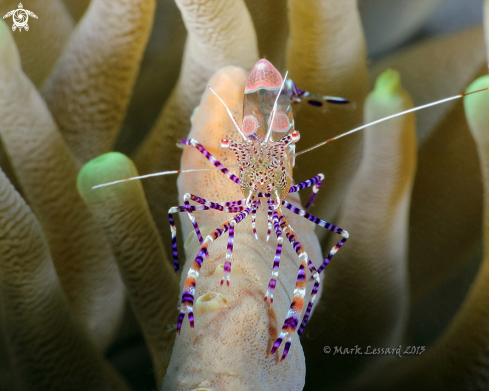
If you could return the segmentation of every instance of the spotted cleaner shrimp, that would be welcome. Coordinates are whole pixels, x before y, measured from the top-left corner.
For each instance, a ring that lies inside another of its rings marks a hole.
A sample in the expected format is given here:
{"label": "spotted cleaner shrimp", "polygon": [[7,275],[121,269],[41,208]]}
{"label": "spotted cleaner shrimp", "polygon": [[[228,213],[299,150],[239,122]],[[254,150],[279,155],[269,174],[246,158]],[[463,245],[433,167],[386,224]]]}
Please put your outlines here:
{"label": "spotted cleaner shrimp", "polygon": [[[266,60],[260,60],[255,65],[245,86],[243,121],[241,129],[226,105],[216,93],[217,97],[225,107],[235,127],[243,139],[243,143],[226,139],[221,140],[221,148],[232,150],[236,155],[239,172],[238,177],[224,166],[195,139],[182,140],[182,144],[196,148],[202,155],[231,180],[241,187],[244,198],[240,200],[216,203],[192,194],[184,194],[184,205],[170,208],[169,219],[172,235],[172,250],[175,271],[179,270],[176,233],[173,214],[187,212],[200,245],[200,249],[186,277],[182,294],[177,330],[179,335],[186,314],[189,319],[190,327],[194,329],[194,297],[198,277],[210,244],[228,231],[228,242],[221,285],[229,286],[233,253],[235,227],[251,214],[251,227],[257,240],[256,215],[262,204],[262,199],[266,200],[268,216],[267,242],[274,230],[277,242],[271,277],[264,299],[273,304],[273,293],[276,287],[284,236],[290,242],[300,261],[293,297],[280,333],[272,346],[270,354],[274,354],[285,340],[284,349],[281,360],[285,360],[290,348],[293,334],[296,330],[301,336],[309,319],[320,284],[320,274],[348,239],[348,232],[306,212],[314,200],[324,178],[321,173],[297,185],[293,184],[292,172],[295,162],[295,157],[371,125],[404,114],[468,95],[461,94],[402,112],[353,129],[298,153],[295,152],[295,144],[300,138],[299,132],[295,130],[291,104],[305,100],[312,105],[319,106],[325,102],[341,104],[348,103],[347,99],[314,95],[296,88],[294,83],[287,76],[283,78],[273,65]],[[282,206],[316,224],[342,236],[331,250],[320,266],[316,269],[282,212]],[[203,238],[193,212],[212,209],[235,214],[232,218]],[[304,209],[299,208],[284,200],[288,194],[297,192],[312,186],[312,193]],[[299,327],[299,321],[303,310],[306,291],[306,267],[314,282],[309,302]],[[140,176],[103,184],[96,187],[147,177],[200,170],[179,170]],[[489,88],[469,93],[470,94],[486,90]],[[190,201],[198,204],[191,206]]]}

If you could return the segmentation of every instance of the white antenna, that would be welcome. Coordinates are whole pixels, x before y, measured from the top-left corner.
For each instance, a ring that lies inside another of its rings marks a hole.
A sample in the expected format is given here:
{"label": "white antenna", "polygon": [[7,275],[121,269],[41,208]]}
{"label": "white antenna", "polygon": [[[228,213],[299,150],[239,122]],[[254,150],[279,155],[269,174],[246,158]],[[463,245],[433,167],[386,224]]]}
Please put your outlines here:
{"label": "white antenna", "polygon": [[464,97],[468,95],[484,91],[489,90],[489,87],[479,90],[461,94],[446,98],[400,112],[380,119],[364,125],[358,127],[346,132],[301,151],[295,154],[295,158],[296,157],[310,151],[343,137],[351,134],[368,127],[388,120],[406,114],[417,111],[446,102]]}
{"label": "white antenna", "polygon": [[273,122],[273,121],[275,114],[278,101],[279,98],[284,86],[286,79],[287,79],[288,71],[287,71],[284,77],[281,87],[274,103],[274,105],[271,114],[268,126],[268,130],[264,141],[265,144],[268,140],[271,133],[271,129]]}
{"label": "white antenna", "polygon": [[[195,169],[179,170],[167,171],[154,173],[123,179],[97,185],[93,186],[92,189],[94,189],[108,186],[129,181],[147,178],[152,177],[168,175],[184,173],[195,172],[214,170],[221,169],[217,167],[213,167],[211,168]],[[226,167],[232,167],[237,165],[230,165]]]}
{"label": "white antenna", "polygon": [[226,109],[228,114],[232,120],[235,126],[238,131],[242,136],[245,141],[249,140],[248,139],[239,127],[235,119],[227,105],[225,103],[212,88],[213,87],[208,86],[208,87],[220,101],[224,106]]}

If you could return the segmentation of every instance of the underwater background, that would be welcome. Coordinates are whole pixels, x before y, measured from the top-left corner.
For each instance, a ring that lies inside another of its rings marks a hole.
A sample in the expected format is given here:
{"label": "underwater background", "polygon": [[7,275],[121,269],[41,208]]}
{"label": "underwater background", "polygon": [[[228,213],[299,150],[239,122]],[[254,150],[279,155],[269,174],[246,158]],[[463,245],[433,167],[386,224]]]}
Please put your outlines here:
{"label": "underwater background", "polygon": [[[246,336],[223,348],[210,326],[198,334],[197,344],[186,331],[173,347],[181,284],[172,270],[168,208],[181,204],[181,196],[194,186],[196,195],[229,201],[235,189],[220,179],[196,174],[185,177],[166,176],[96,192],[90,186],[116,179],[180,167],[182,152],[175,144],[191,130],[205,146],[215,149],[232,125],[219,103],[213,102],[205,86],[214,84],[239,121],[244,73],[234,68],[213,75],[224,66],[236,66],[249,72],[259,58],[267,58],[283,75],[287,69],[298,86],[313,92],[349,98],[348,106],[298,107],[294,117],[301,134],[298,151],[377,118],[421,104],[462,93],[475,78],[487,74],[487,47],[481,22],[485,24],[482,1],[365,1],[311,1],[135,0],[107,1],[33,0],[22,4],[39,18],[29,18],[29,31],[11,31],[12,18],[0,20],[0,166],[3,172],[0,183],[0,390],[133,389],[249,389],[253,377],[263,389],[328,389],[487,389],[489,383],[487,289],[484,250],[484,157],[485,102],[467,103],[468,127],[462,100],[440,105],[352,136],[297,158],[294,180],[297,184],[322,171],[327,176],[311,212],[350,231],[350,239],[326,270],[321,298],[300,343],[294,342],[290,357],[282,363],[263,362],[263,368],[244,349],[256,343],[245,338],[263,331],[250,327]],[[426,347],[421,354],[339,355],[325,354],[324,346],[397,348]],[[178,234],[189,255],[195,247],[187,221],[182,220],[184,234]],[[316,229],[323,256],[338,239]],[[318,240],[306,223],[296,231],[314,249]],[[209,164],[186,152],[181,165],[192,168]],[[204,233],[219,224],[203,213],[196,215]],[[289,304],[285,298],[274,307],[279,327]],[[284,272],[280,286],[291,291],[296,271]],[[233,363],[232,371],[209,360],[217,346],[223,362]],[[19,7],[17,1],[0,0],[1,15]],[[200,294],[214,289],[206,270]],[[242,239],[243,258],[257,245]],[[131,157],[136,166],[120,155],[101,155],[115,149]],[[244,330],[251,323],[245,315],[239,322]],[[215,255],[222,258],[226,252],[215,245]],[[269,320],[265,309],[256,318]],[[263,297],[264,283],[255,288]],[[391,67],[400,75],[383,73]],[[242,272],[259,280],[250,270]],[[233,163],[225,154],[222,162]]]}

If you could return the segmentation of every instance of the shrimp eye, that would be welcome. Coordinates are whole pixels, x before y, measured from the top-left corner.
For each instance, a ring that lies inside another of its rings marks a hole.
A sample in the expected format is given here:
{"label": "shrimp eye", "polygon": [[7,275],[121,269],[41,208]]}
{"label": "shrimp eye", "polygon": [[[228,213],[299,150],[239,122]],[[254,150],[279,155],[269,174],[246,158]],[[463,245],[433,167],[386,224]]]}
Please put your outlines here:
{"label": "shrimp eye", "polygon": [[221,146],[221,148],[225,149],[229,148],[229,140],[227,139],[222,139],[220,144]]}

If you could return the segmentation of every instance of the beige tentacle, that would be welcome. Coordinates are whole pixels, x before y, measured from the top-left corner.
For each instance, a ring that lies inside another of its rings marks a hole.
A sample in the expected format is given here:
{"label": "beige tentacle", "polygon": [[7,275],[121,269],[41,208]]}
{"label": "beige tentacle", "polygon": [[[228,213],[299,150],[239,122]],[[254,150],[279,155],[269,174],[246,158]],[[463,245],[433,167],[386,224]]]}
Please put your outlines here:
{"label": "beige tentacle", "polygon": [[[289,7],[290,32],[291,37],[287,59],[287,65],[291,78],[300,88],[315,93],[344,97],[350,100],[351,104],[343,107],[327,106],[327,111],[304,104],[296,119],[296,128],[301,130],[301,144],[297,147],[298,151],[360,125],[363,115],[362,109],[368,86],[368,79],[364,38],[355,0],[340,1],[308,0],[290,0]],[[335,216],[348,184],[357,167],[361,154],[361,140],[363,136],[360,133],[338,141],[333,145],[298,157],[296,161],[297,173],[295,181],[299,182],[317,174],[318,170],[325,173],[323,188],[328,190],[315,200],[314,213],[326,220],[331,221]],[[325,233],[318,231],[318,237],[324,238]]]}
{"label": "beige tentacle", "polygon": [[[460,310],[440,338],[423,355],[412,357],[403,357],[402,362],[398,360],[387,360],[385,364],[365,374],[364,378],[358,381],[359,390],[390,390],[394,388],[400,390],[485,390],[489,385],[489,310],[487,304],[489,300],[489,145],[489,115],[487,109],[489,102],[489,94],[486,92],[467,96],[464,103],[468,122],[477,146],[482,174],[484,191],[483,210],[484,208],[483,229],[484,256],[476,278],[472,285]],[[484,76],[475,81],[468,89],[472,91],[489,86],[489,76]]]}
{"label": "beige tentacle", "polygon": [[107,390],[124,391],[129,390],[112,368],[103,358],[91,342],[77,319],[73,314],[64,294],[40,226],[31,210],[10,184],[4,174],[0,170],[0,303],[9,349],[15,366],[16,382],[24,389],[44,391],[51,390]]}
{"label": "beige tentacle", "polygon": [[132,0],[116,1],[94,0],[80,22],[58,64],[43,89],[43,94],[55,120],[68,145],[81,164],[111,149],[122,122],[139,68],[140,61],[151,30],[154,8],[154,0]]}
{"label": "beige tentacle", "polygon": [[285,54],[289,30],[287,16],[287,0],[245,0],[247,7],[252,18],[256,32],[259,54],[259,58],[265,58],[269,61],[280,71],[284,73],[286,71],[285,66]]}
{"label": "beige tentacle", "polygon": [[128,154],[133,154],[154,124],[161,110],[162,105],[169,97],[177,81],[182,61],[187,33],[180,12],[174,0],[158,0],[154,15],[154,23],[148,43],[145,50],[141,68],[131,98],[123,124],[116,143],[113,149]]}
{"label": "beige tentacle", "polygon": [[128,294],[136,316],[140,324],[152,356],[157,381],[160,386],[168,364],[171,350],[175,337],[175,332],[172,326],[178,317],[177,306],[179,291],[178,279],[166,254],[149,211],[140,182],[134,181],[96,189],[91,186],[138,175],[134,166],[128,158],[119,153],[112,152],[101,156],[87,163],[80,172],[77,185],[80,193],[96,218],[104,229],[111,244]]}
{"label": "beige tentacle", "polygon": [[[455,276],[470,256],[474,246],[480,247],[482,191],[479,165],[475,146],[466,122],[461,101],[455,101],[417,112],[417,131],[419,144],[418,167],[415,179],[411,204],[409,260],[410,286],[414,309],[413,318],[419,318],[417,303],[451,277]],[[466,31],[421,43],[381,62],[374,67],[372,76],[376,76],[388,66],[400,71],[406,89],[413,98],[416,106],[459,93],[477,76],[487,73],[487,68],[482,30],[479,26]],[[430,232],[430,241],[426,236],[426,232]],[[441,311],[446,314],[451,311]]]}
{"label": "beige tentacle", "polygon": [[[351,355],[324,355],[319,346],[335,346],[352,347],[358,345],[363,352],[368,347],[390,347],[399,345],[405,329],[409,304],[407,266],[408,226],[409,207],[416,162],[416,148],[414,114],[410,114],[365,129],[363,158],[342,205],[338,225],[349,232],[350,238],[325,272],[323,296],[318,310],[324,309],[320,323],[312,320],[310,331],[313,338],[314,349],[306,350],[317,362],[307,367],[319,374],[310,378],[313,385],[322,378],[332,383],[346,380],[355,372],[379,357]],[[389,69],[379,77],[374,90],[367,98],[365,104],[365,121],[370,122],[412,107],[411,98],[401,87],[398,73]]]}
{"label": "beige tentacle", "polygon": [[75,314],[88,329],[89,336],[95,341],[97,346],[103,349],[110,341],[116,328],[123,306],[122,285],[109,243],[76,190],[76,177],[78,168],[74,158],[64,143],[48,110],[35,88],[20,69],[20,61],[8,27],[0,20],[0,135],[25,194],[42,226],[52,254],[61,283]]}

